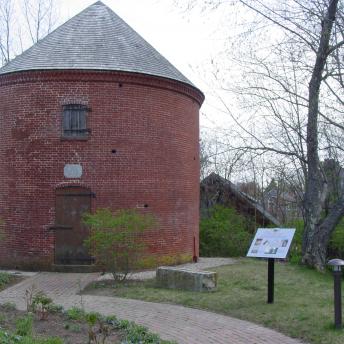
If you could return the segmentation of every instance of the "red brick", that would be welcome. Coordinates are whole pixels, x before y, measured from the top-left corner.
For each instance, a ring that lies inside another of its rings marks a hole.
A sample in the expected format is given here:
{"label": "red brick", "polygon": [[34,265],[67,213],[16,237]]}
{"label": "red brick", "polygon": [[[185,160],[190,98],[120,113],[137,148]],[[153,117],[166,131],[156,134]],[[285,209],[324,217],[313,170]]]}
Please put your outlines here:
{"label": "red brick", "polygon": [[[144,240],[148,245],[148,251],[158,256],[198,255],[199,209],[199,109],[204,96],[195,88],[177,81],[131,73],[91,71],[32,71],[15,73],[0,76],[0,126],[1,132],[0,159],[0,216],[5,222],[6,237],[0,244],[0,265],[5,266],[49,269],[54,260],[54,232],[47,229],[55,224],[55,190],[66,185],[81,185],[89,188],[97,195],[92,201],[92,209],[107,207],[113,210],[140,207],[147,203],[149,208],[141,210],[154,214],[158,220],[158,226],[146,234]],[[80,103],[88,105],[92,110],[88,115],[88,126],[93,131],[87,141],[61,141],[62,106],[69,103]],[[65,179],[63,173],[64,164],[76,164],[83,165],[83,174],[80,180]],[[194,253],[194,237],[196,242],[196,250]],[[118,153],[112,154],[114,148]]]}

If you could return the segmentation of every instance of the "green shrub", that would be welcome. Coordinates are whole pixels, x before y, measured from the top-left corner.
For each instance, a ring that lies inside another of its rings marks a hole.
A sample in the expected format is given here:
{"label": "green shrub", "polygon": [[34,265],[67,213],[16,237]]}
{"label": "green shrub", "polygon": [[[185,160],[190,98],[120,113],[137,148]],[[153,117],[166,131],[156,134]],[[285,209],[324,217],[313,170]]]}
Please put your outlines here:
{"label": "green shrub", "polygon": [[332,234],[331,237],[329,244],[329,257],[332,258],[339,258],[344,259],[344,219],[342,219],[336,227],[336,228]]}
{"label": "green shrub", "polygon": [[240,215],[233,209],[217,205],[210,209],[208,218],[201,219],[200,226],[200,256],[220,256],[224,257],[233,256],[241,256],[246,255],[252,235],[245,227],[246,219]]}
{"label": "green shrub", "polygon": [[86,312],[84,310],[77,307],[73,307],[66,311],[67,317],[71,320],[85,320],[86,316]]}
{"label": "green shrub", "polygon": [[63,312],[63,306],[54,304],[55,303],[49,303],[51,304],[47,305],[47,309],[49,313],[54,314],[60,313]]}
{"label": "green shrub", "polygon": [[154,217],[149,214],[142,215],[135,210],[120,210],[114,213],[107,209],[99,209],[93,214],[85,214],[84,221],[90,228],[90,235],[85,242],[91,253],[96,259],[97,264],[101,266],[104,271],[112,273],[113,277],[117,280],[124,280],[129,273],[134,270],[139,268],[145,247],[139,237],[142,232],[154,226],[155,222]]}
{"label": "green shrub", "polygon": [[32,307],[33,311],[39,315],[40,320],[46,320],[48,316],[49,312],[49,308],[52,303],[52,299],[45,294],[44,292],[40,291],[33,295],[32,302]]}
{"label": "green shrub", "polygon": [[[18,343],[22,344],[23,342],[21,339],[21,337],[17,335],[14,335],[4,330],[0,329],[0,343],[3,344],[11,344]],[[27,343],[30,344],[32,343]]]}
{"label": "green shrub", "polygon": [[157,335],[150,333],[146,327],[134,324],[135,323],[130,323],[130,324],[127,330],[127,335],[126,337],[127,341],[134,343],[138,343],[142,342],[147,343],[159,343],[160,338]]}
{"label": "green shrub", "polygon": [[88,329],[89,341],[90,344],[93,343],[95,344],[100,343],[105,343],[107,338],[108,338],[111,333],[111,327],[114,327],[113,326],[108,320],[108,318],[104,317],[100,314],[95,312],[91,312],[86,315],[86,321],[88,325]]}
{"label": "green shrub", "polygon": [[[339,258],[344,259],[344,219],[342,219],[336,227],[331,236],[328,246],[328,258]],[[287,227],[292,228],[296,228],[295,236],[294,237],[290,251],[290,262],[295,263],[301,263],[302,253],[302,243],[304,228],[304,223],[302,219],[296,220],[290,223],[288,223]]]}
{"label": "green shrub", "polygon": [[13,277],[9,274],[4,272],[0,272],[0,289],[3,289],[6,285],[10,283]]}
{"label": "green shrub", "polygon": [[[136,343],[145,344],[177,344],[173,342],[161,340],[159,336],[150,332],[147,328],[125,320],[117,320],[116,316],[110,316],[104,317],[97,313],[86,313],[78,308],[72,308],[68,313],[73,316],[73,315],[77,314],[73,320],[79,320],[86,321],[89,326],[89,338],[88,343],[92,344],[101,343],[106,343],[108,337],[111,333],[111,329],[121,329],[125,339],[122,343],[132,344]],[[32,336],[33,316],[30,314],[17,320],[17,330],[16,334],[0,329],[0,344],[63,344],[63,340],[57,337],[41,338],[36,338]],[[77,332],[81,332],[81,327],[77,324],[65,324],[65,329]]]}
{"label": "green shrub", "polygon": [[62,339],[60,338],[54,337],[50,337],[52,338],[43,339],[36,342],[35,344],[62,344],[64,343]]}
{"label": "green shrub", "polygon": [[46,295],[43,291],[38,291],[33,297],[33,305],[34,309],[38,307],[37,306],[41,305],[47,308],[48,308],[51,303],[52,305],[52,299]]}
{"label": "green shrub", "polygon": [[3,304],[2,303],[2,307],[4,310],[11,311],[16,310],[16,304],[12,302],[7,302]]}
{"label": "green shrub", "polygon": [[31,336],[22,336],[5,331],[0,329],[0,343],[3,344],[63,344],[63,343],[62,339],[54,337],[47,338],[43,339],[39,338],[34,338],[30,335]]}
{"label": "green shrub", "polygon": [[149,344],[177,344],[173,342],[161,340],[159,336],[150,332],[146,327],[124,320],[119,321],[119,327],[125,331],[125,343],[129,343],[128,344],[132,343]]}
{"label": "green shrub", "polygon": [[16,334],[20,336],[30,336],[32,335],[33,325],[33,318],[31,314],[29,314],[25,316],[17,319],[16,322]]}
{"label": "green shrub", "polygon": [[296,229],[295,233],[289,252],[289,261],[294,264],[301,264],[302,256],[302,244],[304,228],[304,223],[302,219],[298,219],[288,223],[285,227],[288,228],[294,228]]}
{"label": "green shrub", "polygon": [[[304,223],[302,219],[298,219],[300,220],[295,220],[287,224],[286,227],[291,228],[296,228],[295,234],[290,250],[289,257],[289,261],[292,263],[300,264],[302,257],[302,244],[304,229]],[[344,219],[342,219],[336,227],[334,231],[331,236],[328,247],[328,258],[339,258],[344,259]]]}

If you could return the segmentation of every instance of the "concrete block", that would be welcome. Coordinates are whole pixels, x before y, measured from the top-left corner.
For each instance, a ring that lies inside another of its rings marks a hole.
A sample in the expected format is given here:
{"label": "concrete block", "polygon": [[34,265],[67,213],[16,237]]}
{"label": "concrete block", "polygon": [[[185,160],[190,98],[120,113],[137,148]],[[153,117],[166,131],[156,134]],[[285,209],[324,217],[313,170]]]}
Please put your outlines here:
{"label": "concrete block", "polygon": [[215,291],[217,287],[217,272],[201,271],[196,271],[185,269],[176,268],[170,267],[159,267],[156,273],[157,285],[160,287],[172,289],[178,289],[201,292],[204,291]]}

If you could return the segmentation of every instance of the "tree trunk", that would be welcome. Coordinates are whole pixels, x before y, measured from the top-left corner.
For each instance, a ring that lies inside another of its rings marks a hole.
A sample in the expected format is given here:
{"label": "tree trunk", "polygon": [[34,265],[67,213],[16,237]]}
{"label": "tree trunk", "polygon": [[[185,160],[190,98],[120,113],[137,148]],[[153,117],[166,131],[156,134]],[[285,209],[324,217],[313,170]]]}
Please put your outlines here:
{"label": "tree trunk", "polygon": [[[342,197],[334,205],[326,218],[321,221],[313,228],[315,228],[313,232],[307,232],[312,235],[304,239],[308,240],[307,243],[307,251],[304,252],[303,258],[304,262],[318,269],[319,270],[323,270],[326,264],[327,252],[327,247],[332,233],[338,223],[344,214],[344,197]],[[306,243],[304,241],[304,246]]]}
{"label": "tree trunk", "polygon": [[317,50],[316,59],[309,85],[308,112],[307,135],[307,163],[308,167],[306,179],[305,202],[305,225],[302,249],[303,262],[320,270],[324,269],[326,258],[327,245],[332,232],[339,219],[334,215],[329,214],[325,219],[321,220],[322,212],[322,206],[327,194],[327,185],[324,177],[321,172],[318,151],[318,125],[319,95],[324,69],[329,52],[329,44],[338,4],[338,0],[330,0],[327,11],[322,22],[322,27],[320,37],[319,45]]}

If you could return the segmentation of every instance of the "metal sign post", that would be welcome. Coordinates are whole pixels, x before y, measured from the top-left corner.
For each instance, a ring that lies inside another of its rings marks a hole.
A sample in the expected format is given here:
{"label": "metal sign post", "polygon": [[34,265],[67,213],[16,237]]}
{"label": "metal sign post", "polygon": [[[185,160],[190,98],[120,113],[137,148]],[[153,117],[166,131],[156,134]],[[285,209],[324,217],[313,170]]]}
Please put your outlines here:
{"label": "metal sign post", "polygon": [[267,302],[270,304],[274,303],[274,275],[275,259],[282,259],[286,258],[288,252],[295,232],[295,228],[259,228],[257,231],[247,254],[248,257],[253,257],[264,258],[268,259],[268,295]]}
{"label": "metal sign post", "polygon": [[273,258],[268,258],[268,296],[267,303],[271,304],[272,303],[274,302],[274,269],[275,259]]}

